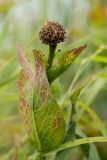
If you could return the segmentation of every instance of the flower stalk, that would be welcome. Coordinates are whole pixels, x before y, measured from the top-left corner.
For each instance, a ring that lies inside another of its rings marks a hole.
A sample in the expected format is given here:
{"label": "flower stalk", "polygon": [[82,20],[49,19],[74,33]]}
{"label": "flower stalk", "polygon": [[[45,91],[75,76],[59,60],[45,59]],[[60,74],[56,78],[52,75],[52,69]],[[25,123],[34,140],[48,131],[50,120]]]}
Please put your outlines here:
{"label": "flower stalk", "polygon": [[49,45],[49,51],[48,64],[48,68],[49,70],[52,66],[53,61],[55,52],[57,45],[58,44],[53,44],[55,45]]}

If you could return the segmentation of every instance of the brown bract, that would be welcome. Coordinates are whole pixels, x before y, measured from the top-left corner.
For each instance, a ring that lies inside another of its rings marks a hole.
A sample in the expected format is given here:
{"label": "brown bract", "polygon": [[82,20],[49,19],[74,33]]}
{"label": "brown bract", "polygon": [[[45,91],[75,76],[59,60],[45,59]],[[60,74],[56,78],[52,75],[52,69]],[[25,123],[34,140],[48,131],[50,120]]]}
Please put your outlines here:
{"label": "brown bract", "polygon": [[39,37],[43,44],[44,43],[48,45],[56,45],[56,44],[64,41],[65,39],[65,32],[66,34],[64,27],[59,24],[58,22],[47,21],[40,30],[39,35]]}

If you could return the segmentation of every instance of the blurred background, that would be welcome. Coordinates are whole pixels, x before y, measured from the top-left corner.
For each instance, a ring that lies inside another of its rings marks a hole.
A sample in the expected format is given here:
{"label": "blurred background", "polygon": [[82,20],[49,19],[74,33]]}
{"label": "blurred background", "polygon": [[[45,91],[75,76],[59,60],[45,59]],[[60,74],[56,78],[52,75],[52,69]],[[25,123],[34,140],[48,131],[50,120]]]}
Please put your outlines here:
{"label": "blurred background", "polygon": [[[107,0],[35,0],[0,0],[0,160],[26,160],[31,159],[34,152],[34,148],[29,144],[31,143],[25,141],[26,133],[22,120],[19,113],[19,106],[18,93],[16,85],[16,81],[19,71],[19,67],[17,57],[16,43],[22,43],[27,50],[30,55],[34,48],[42,50],[47,57],[48,53],[48,46],[41,44],[38,37],[38,31],[45,21],[49,20],[53,20],[57,21],[63,25],[66,29],[67,33],[67,38],[65,42],[58,45],[57,49],[66,50],[79,46],[83,44],[87,44],[88,46],[86,50],[80,55],[74,63],[59,79],[54,82],[52,86],[52,90],[61,105],[64,101],[64,98],[71,93],[73,89],[80,85],[85,86],[77,104],[78,113],[77,117],[78,121],[77,122],[78,130],[84,133],[84,136],[103,136],[107,135]],[[107,160],[107,143],[101,143],[99,144],[93,145],[93,147],[89,160]],[[83,160],[82,156],[73,152],[71,157],[69,157],[69,160]]]}

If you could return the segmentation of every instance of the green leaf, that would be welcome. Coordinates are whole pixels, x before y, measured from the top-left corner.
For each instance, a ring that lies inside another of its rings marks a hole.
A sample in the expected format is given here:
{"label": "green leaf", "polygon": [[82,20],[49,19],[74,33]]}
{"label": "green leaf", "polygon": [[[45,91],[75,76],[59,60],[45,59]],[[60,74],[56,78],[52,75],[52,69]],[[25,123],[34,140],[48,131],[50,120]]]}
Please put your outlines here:
{"label": "green leaf", "polygon": [[72,100],[70,101],[74,104],[76,104],[76,103],[81,92],[83,88],[82,86],[80,87],[74,91],[70,99]]}
{"label": "green leaf", "polygon": [[97,150],[94,144],[91,144],[90,147],[90,151],[88,160],[101,160]]}
{"label": "green leaf", "polygon": [[77,48],[70,50],[61,55],[58,60],[58,63],[54,65],[53,66],[51,69],[49,69],[47,73],[49,82],[52,83],[52,81],[59,77],[61,74],[65,72],[74,61],[81,52],[81,51],[85,49],[87,45],[82,45],[84,46],[81,46]]}
{"label": "green leaf", "polygon": [[80,93],[83,87],[81,87],[75,90],[70,98],[72,106],[70,117],[69,123],[69,127],[66,135],[65,141],[67,142],[71,140],[73,140],[74,136],[75,136],[76,124],[76,112],[75,105],[79,96]]}
{"label": "green leaf", "polygon": [[61,143],[64,137],[65,133],[65,122],[64,117],[61,111],[60,107],[55,100],[51,92],[49,84],[47,78],[45,66],[43,61],[42,58],[40,51],[34,51],[34,56],[35,60],[33,68],[31,66],[29,57],[28,59],[24,57],[22,48],[18,44],[18,54],[19,62],[22,68],[19,79],[18,80],[18,86],[20,94],[20,103],[23,116],[25,120],[23,121],[27,122],[26,126],[28,127],[29,134],[31,138],[35,143],[37,147],[38,150],[44,152],[50,151],[58,147]]}

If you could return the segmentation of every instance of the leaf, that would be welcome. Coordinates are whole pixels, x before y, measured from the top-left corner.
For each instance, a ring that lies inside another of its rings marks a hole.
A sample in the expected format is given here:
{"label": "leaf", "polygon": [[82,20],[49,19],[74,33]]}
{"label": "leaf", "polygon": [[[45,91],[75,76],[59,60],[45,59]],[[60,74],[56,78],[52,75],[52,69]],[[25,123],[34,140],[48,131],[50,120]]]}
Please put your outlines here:
{"label": "leaf", "polygon": [[88,160],[101,160],[97,150],[94,144],[91,144],[90,147],[90,151]]}
{"label": "leaf", "polygon": [[29,135],[31,139],[33,139],[35,142],[37,146],[37,142],[35,141],[38,141],[34,135],[33,125],[32,122],[33,124],[32,115],[32,109],[30,105],[29,107],[29,104],[30,98],[29,98],[32,94],[33,85],[34,79],[34,75],[32,70],[27,59],[26,59],[22,53],[23,53],[22,47],[19,45],[17,45],[18,55],[18,59],[20,64],[22,68],[19,75],[17,82],[18,90],[19,90],[20,100],[20,111],[21,113],[26,127]]}
{"label": "leaf", "polygon": [[61,74],[65,72],[74,61],[81,52],[83,50],[88,46],[86,45],[82,45],[84,46],[81,46],[77,48],[70,50],[61,55],[61,57],[59,57],[59,59],[58,64],[52,65],[54,66],[50,69],[49,69],[47,73],[49,82],[52,83],[52,81],[59,77]]}
{"label": "leaf", "polygon": [[33,70],[28,59],[25,58],[22,53],[23,53],[21,46],[18,45],[18,52],[19,62],[22,68],[18,82],[18,86],[20,93],[20,102],[22,111],[24,115],[25,120],[27,120],[27,124],[31,138],[35,141],[38,150],[44,152],[50,151],[58,147],[61,143],[64,137],[65,131],[65,121],[59,105],[57,103],[53,97],[51,93],[50,87],[47,78],[45,67],[40,51],[34,51],[35,63]]}
{"label": "leaf", "polygon": [[81,87],[75,90],[70,98],[72,106],[71,114],[70,117],[69,126],[66,136],[65,141],[67,142],[73,139],[75,134],[76,126],[76,112],[75,105],[79,96],[80,93],[83,87]]}
{"label": "leaf", "polygon": [[72,100],[70,101],[74,104],[76,104],[78,98],[83,88],[82,86],[80,87],[74,91],[70,99]]}

